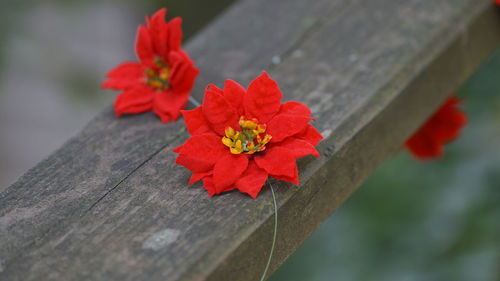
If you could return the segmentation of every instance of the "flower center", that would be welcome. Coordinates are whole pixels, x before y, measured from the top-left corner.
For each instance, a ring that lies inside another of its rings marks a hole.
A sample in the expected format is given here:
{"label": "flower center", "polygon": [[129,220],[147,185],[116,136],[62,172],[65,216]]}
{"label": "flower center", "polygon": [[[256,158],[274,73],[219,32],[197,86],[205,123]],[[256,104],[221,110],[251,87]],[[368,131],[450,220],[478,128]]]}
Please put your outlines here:
{"label": "flower center", "polygon": [[156,57],[154,61],[155,66],[151,68],[146,69],[146,84],[155,89],[163,91],[167,89],[170,85],[169,81],[170,73],[170,68],[160,58]]}
{"label": "flower center", "polygon": [[272,136],[268,134],[264,134],[266,130],[266,124],[259,124],[257,119],[247,119],[243,116],[241,116],[239,122],[242,131],[236,131],[231,127],[226,127],[225,132],[226,136],[222,137],[222,143],[230,148],[230,152],[233,154],[238,154],[243,153],[248,154],[252,154],[256,152],[265,150],[265,146],[270,140]]}

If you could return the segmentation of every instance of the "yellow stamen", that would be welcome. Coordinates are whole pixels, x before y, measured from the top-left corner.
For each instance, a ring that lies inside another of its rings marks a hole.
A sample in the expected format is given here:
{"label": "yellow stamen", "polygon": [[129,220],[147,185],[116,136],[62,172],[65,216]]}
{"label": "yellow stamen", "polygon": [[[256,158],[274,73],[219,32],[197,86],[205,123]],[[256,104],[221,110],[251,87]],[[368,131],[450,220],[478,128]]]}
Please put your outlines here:
{"label": "yellow stamen", "polygon": [[264,133],[266,130],[266,125],[264,124],[259,124],[257,127],[258,134],[259,133]]}
{"label": "yellow stamen", "polygon": [[155,88],[160,88],[164,85],[163,84],[161,81],[155,80],[151,80],[150,82],[149,80],[149,85]]}
{"label": "yellow stamen", "polygon": [[165,69],[161,69],[159,77],[162,80],[167,81],[169,77],[169,69],[167,68],[163,68]]}
{"label": "yellow stamen", "polygon": [[155,71],[152,69],[147,69],[146,72],[146,76],[149,78],[154,78],[155,75]]}
{"label": "yellow stamen", "polygon": [[155,65],[151,68],[145,70],[146,77],[146,81],[147,85],[157,90],[163,91],[170,87],[170,81],[169,83],[170,73],[170,69],[161,59],[157,57],[154,61]]}
{"label": "yellow stamen", "polygon": [[235,133],[234,129],[230,127],[228,127],[225,129],[225,133],[228,138],[230,138],[234,137]]}
{"label": "yellow stamen", "polygon": [[266,130],[266,124],[259,124],[257,119],[253,118],[248,120],[243,116],[239,119],[239,124],[242,130],[243,131],[236,131],[231,127],[227,127],[225,130],[225,136],[221,138],[223,144],[230,148],[230,152],[234,154],[238,154],[242,153],[249,154],[253,154],[257,152],[265,150],[265,145],[271,140],[271,135],[267,134],[263,135]]}
{"label": "yellow stamen", "polygon": [[223,137],[222,140],[223,144],[229,147],[232,147],[234,143],[231,139],[227,137]]}
{"label": "yellow stamen", "polygon": [[230,152],[233,154],[239,154],[243,151],[238,150],[234,148],[230,148]]}
{"label": "yellow stamen", "polygon": [[237,140],[235,144],[235,148],[238,150],[242,150],[242,144],[241,140]]}

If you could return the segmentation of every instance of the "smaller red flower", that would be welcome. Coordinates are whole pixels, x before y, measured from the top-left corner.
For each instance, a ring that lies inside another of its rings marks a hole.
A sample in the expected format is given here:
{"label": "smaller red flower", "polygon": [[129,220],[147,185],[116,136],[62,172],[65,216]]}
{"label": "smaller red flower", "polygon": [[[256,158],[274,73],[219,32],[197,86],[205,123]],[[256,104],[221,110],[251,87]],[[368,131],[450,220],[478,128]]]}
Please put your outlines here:
{"label": "smaller red flower", "polygon": [[132,114],[152,111],[159,116],[162,122],[175,121],[180,115],[180,110],[184,108],[196,78],[199,72],[185,51],[181,49],[182,32],[181,25],[181,18],[177,17],[168,22],[165,21],[166,9],[161,9],[150,18],[146,17],[146,26],[140,25],[137,32],[135,51],[139,62],[125,62],[107,73],[107,80],[103,82],[102,87],[117,90],[122,90],[115,101],[114,105],[116,116],[119,117],[123,114]]}
{"label": "smaller red flower", "polygon": [[247,90],[232,80],[226,80],[224,90],[212,85],[207,86],[202,106],[183,112],[187,128],[192,136],[182,145],[173,150],[179,154],[176,162],[193,172],[189,184],[202,180],[210,196],[235,189],[256,198],[269,176],[298,185],[298,173],[296,159],[309,155],[320,156],[315,147],[322,138],[318,131],[308,123],[312,120],[310,109],[302,103],[292,101],[281,104],[282,94],[276,82],[265,73],[252,81]]}
{"label": "smaller red flower", "polygon": [[500,6],[500,0],[493,0],[495,4]]}
{"label": "smaller red flower", "polygon": [[467,115],[458,108],[460,101],[457,97],[453,96],[444,101],[445,102],[431,118],[415,133],[406,141],[405,145],[412,155],[418,159],[425,160],[442,156],[444,152],[444,145],[450,142],[458,137],[462,128],[467,124]]}

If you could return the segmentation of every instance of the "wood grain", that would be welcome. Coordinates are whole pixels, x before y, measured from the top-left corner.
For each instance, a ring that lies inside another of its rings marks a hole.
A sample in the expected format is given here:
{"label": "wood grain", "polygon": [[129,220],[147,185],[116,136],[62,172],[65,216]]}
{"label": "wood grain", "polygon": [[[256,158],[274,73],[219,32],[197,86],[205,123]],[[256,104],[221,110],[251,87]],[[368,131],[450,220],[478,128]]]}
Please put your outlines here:
{"label": "wood grain", "polygon": [[[301,186],[297,188],[281,182],[275,182],[280,216],[277,247],[271,269],[276,269],[363,181],[383,160],[398,150],[401,144],[439,105],[447,95],[457,88],[500,43],[500,16],[489,0],[375,0],[371,1],[325,0],[241,0],[189,42],[187,48],[202,72],[193,94],[199,98],[205,85],[211,82],[222,85],[223,79],[230,78],[246,84],[264,69],[281,85],[286,100],[298,100],[311,106],[318,121],[314,124],[327,138],[319,146],[322,157],[318,159],[307,157],[299,161]],[[272,238],[273,214],[271,194],[267,188],[256,201],[236,192],[210,198],[199,184],[188,186],[189,172],[174,164],[175,154],[171,150],[187,138],[182,121],[165,125],[149,114],[115,120],[110,108],[93,120],[82,132],[0,194],[0,280],[257,280],[265,266]]]}

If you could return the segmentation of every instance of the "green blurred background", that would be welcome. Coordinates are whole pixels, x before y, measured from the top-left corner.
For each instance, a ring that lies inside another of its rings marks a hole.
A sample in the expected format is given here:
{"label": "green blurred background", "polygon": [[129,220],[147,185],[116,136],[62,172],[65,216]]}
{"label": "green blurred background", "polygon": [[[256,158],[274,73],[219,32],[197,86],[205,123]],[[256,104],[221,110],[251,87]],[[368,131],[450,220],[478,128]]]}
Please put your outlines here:
{"label": "green blurred background", "polygon": [[404,151],[395,157],[386,161],[301,247],[272,277],[270,281],[323,281],[327,280],[346,281],[362,280],[407,281],[419,280],[432,281],[500,281],[500,49],[456,93],[464,99],[464,108],[469,118],[469,123],[458,140],[447,146],[445,156],[437,161],[423,163],[413,159]]}
{"label": "green blurred background", "polygon": [[[500,280],[500,50],[457,92],[465,99],[464,108],[469,115],[469,123],[460,139],[447,147],[445,157],[436,162],[422,163],[411,159],[404,151],[384,164],[370,178],[269,280],[275,281],[376,280],[410,281],[415,280]],[[3,0],[0,6],[0,192],[29,168],[58,148],[62,143],[81,129],[94,115],[112,102],[116,93],[100,90],[100,84],[106,71],[124,60],[134,58],[133,47],[135,29],[143,20],[143,16],[165,6],[169,8],[169,15],[183,16],[186,38],[194,34],[233,0],[134,1],[108,0],[96,1],[32,1]]]}

